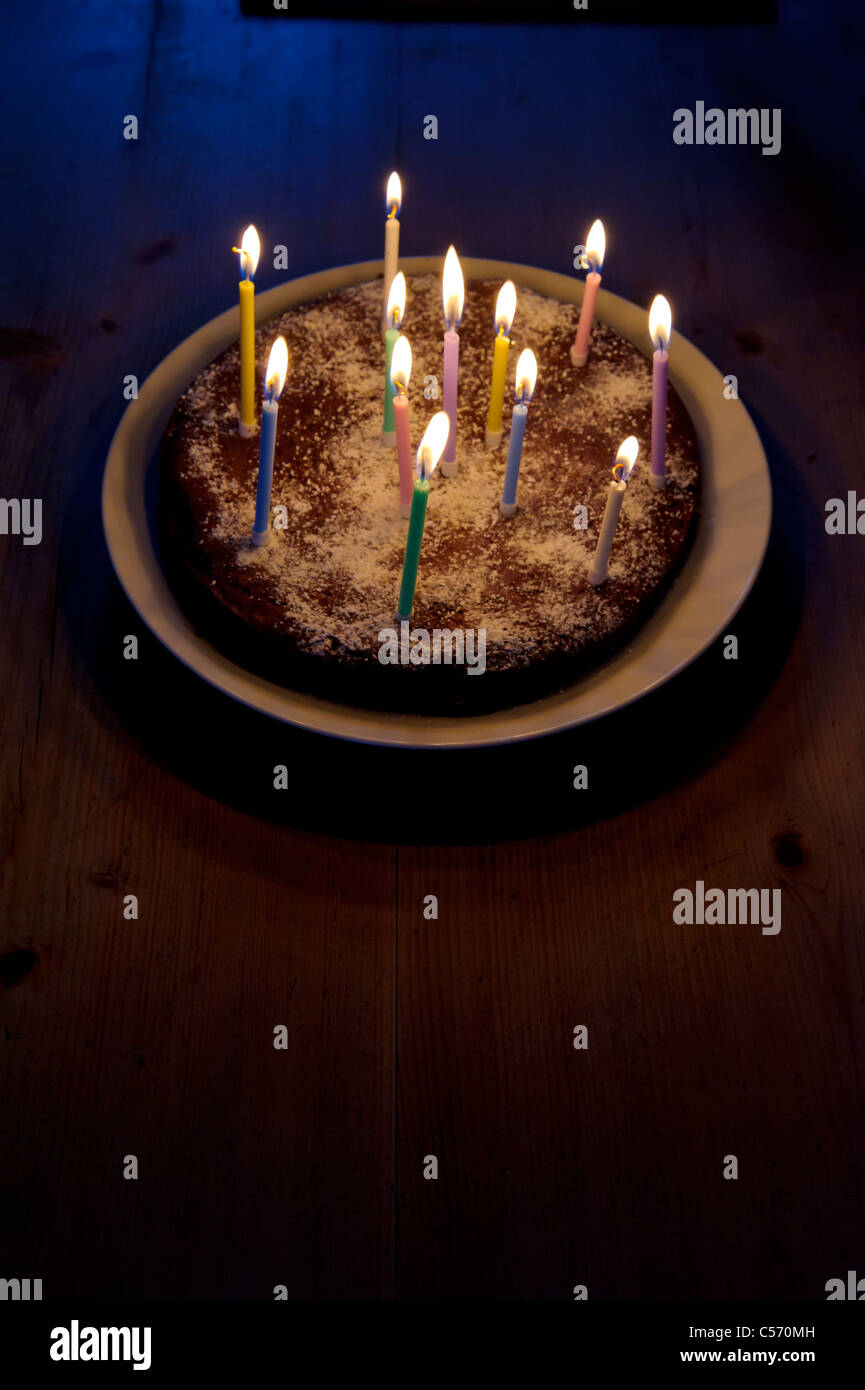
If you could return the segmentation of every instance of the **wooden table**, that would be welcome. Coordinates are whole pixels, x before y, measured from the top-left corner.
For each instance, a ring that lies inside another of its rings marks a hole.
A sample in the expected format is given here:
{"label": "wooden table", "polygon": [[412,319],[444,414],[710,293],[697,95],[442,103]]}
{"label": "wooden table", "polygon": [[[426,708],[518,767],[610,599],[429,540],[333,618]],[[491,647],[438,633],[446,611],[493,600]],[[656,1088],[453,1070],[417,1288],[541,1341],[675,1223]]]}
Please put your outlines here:
{"label": "wooden table", "polygon": [[[0,901],[0,1175],[3,1275],[43,1278],[45,1296],[267,1299],[283,1284],[290,1298],[569,1299],[580,1283],[592,1298],[823,1298],[825,1281],[863,1264],[861,1143],[863,1034],[863,538],[825,534],[825,501],[861,486],[863,446],[861,158],[862,25],[852,5],[788,6],[779,25],[701,30],[593,25],[580,13],[550,28],[270,22],[167,0],[132,7],[84,0],[59,23],[31,4],[4,18],[3,496],[43,498],[42,544],[0,535],[3,664]],[[413,755],[333,743],[264,721],[209,690],[156,644],[121,594],[107,558],[98,510],[101,470],[130,372],[142,379],[179,340],[232,301],[236,266],[228,250],[248,219],[289,250],[287,273],[263,258],[258,284],[380,254],[384,180],[393,166],[404,175],[403,251],[488,255],[569,271],[574,247],[599,211],[610,229],[606,284],[638,303],[666,290],[680,330],[737,380],[770,456],[776,507],[771,553],[753,595],[733,624],[740,659],[724,661],[720,643],[657,696],[596,726],[512,750]],[[674,145],[672,110],[693,103],[782,108],[783,151]],[[782,888],[783,930],[673,924],[673,891],[701,879],[709,886]],[[290,768],[290,791],[273,791],[275,764]],[[589,765],[589,790],[573,790],[574,764]],[[438,115],[439,140],[423,140],[425,115]],[[138,635],[139,660],[123,660],[125,635]],[[127,114],[139,117],[138,141],[122,138]],[[725,1155],[738,1156],[738,1181],[723,1178]],[[573,1048],[576,1026],[588,1027],[588,1050]]]}

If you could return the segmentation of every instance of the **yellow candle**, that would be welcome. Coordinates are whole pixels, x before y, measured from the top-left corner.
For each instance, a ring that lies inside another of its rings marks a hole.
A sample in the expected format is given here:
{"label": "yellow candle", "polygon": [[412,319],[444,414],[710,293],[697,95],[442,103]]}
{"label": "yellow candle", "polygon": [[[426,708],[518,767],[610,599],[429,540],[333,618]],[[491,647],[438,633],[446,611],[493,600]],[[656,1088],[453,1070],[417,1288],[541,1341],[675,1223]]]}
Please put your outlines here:
{"label": "yellow candle", "polygon": [[491,394],[487,428],[487,435],[495,434],[499,437],[494,442],[499,443],[502,433],[502,418],[503,404],[510,338],[501,333],[495,338]]}
{"label": "yellow candle", "polygon": [[251,437],[255,430],[255,344],[254,277],[260,254],[260,239],[254,226],[250,225],[245,231],[240,248],[231,248],[239,253],[242,273],[244,277],[239,283],[240,321],[241,394],[239,432],[242,437]]}
{"label": "yellow candle", "polygon": [[490,402],[486,431],[485,443],[488,448],[497,447],[501,442],[503,430],[502,415],[510,339],[508,335],[516,309],[516,291],[513,282],[508,281],[502,286],[497,299],[495,317],[496,332]]}

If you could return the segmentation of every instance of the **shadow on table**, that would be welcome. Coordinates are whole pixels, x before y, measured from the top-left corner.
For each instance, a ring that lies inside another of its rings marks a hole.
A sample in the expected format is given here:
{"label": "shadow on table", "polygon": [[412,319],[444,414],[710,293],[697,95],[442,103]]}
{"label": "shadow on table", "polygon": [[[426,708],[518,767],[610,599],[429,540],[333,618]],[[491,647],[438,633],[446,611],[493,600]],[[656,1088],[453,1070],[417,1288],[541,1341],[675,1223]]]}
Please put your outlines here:
{"label": "shadow on table", "polygon": [[[761,425],[773,476],[776,510],[767,558],[749,599],[729,627],[738,639],[738,660],[724,659],[722,638],[675,680],[624,710],[572,731],[504,748],[446,751],[391,749],[352,744],[296,730],[240,706],[187,670],[150,635],[119,590],[103,546],[99,565],[105,570],[101,591],[109,596],[97,628],[87,629],[80,616],[88,606],[67,596],[63,606],[79,651],[100,694],[156,762],[212,798],[252,815],[312,832],[368,840],[413,843],[481,842],[549,834],[603,820],[649,799],[725,757],[744,724],[762,702],[784,664],[798,624],[804,581],[802,522],[794,488],[787,484],[793,466]],[[139,661],[119,660],[120,634],[139,633]],[[273,768],[282,763],[288,770],[288,790],[275,790]],[[588,788],[574,789],[574,767],[588,768]],[[91,557],[86,587],[92,594],[99,580]]]}

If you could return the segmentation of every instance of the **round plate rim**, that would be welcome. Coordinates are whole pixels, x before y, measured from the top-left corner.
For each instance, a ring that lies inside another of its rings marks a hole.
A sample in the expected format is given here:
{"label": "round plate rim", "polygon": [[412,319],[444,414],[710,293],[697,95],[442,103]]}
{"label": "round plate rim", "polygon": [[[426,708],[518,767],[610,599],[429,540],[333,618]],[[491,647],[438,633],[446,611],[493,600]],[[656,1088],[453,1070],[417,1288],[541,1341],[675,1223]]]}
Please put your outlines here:
{"label": "round plate rim", "polygon": [[[508,710],[466,717],[401,715],[352,708],[286,689],[239,667],[196,633],[171,592],[152,543],[145,508],[146,475],[163,430],[179,396],[204,367],[238,337],[238,310],[235,305],[186,338],[153,370],[125,410],[109,448],[102,484],[102,519],[111,562],[127,597],[149,629],[183,664],[228,696],[278,720],[328,736],[386,746],[421,748],[478,747],[519,742],[576,727],[620,709],[668,682],[714,642],[743,604],[763,563],[771,528],[772,498],[767,460],[755,426],[741,399],[725,397],[723,374],[688,340],[675,331],[670,348],[669,377],[688,408],[700,442],[702,463],[701,513],[694,544],[672,589],[625,649],[562,692]],[[382,273],[379,260],[342,266],[300,277],[256,294],[256,321],[258,325],[317,295],[375,278]],[[556,272],[509,262],[466,257],[460,259],[466,279],[508,279],[544,294],[579,306],[584,282]],[[596,306],[596,316],[648,355],[647,311],[601,287]],[[405,274],[441,273],[442,256],[400,258]]]}

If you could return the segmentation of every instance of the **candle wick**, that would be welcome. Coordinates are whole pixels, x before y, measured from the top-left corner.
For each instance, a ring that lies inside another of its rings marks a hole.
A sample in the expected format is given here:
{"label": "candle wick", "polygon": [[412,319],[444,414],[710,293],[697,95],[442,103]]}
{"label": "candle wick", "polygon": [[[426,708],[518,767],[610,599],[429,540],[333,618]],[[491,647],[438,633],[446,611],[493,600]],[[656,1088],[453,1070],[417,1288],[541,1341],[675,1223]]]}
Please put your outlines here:
{"label": "candle wick", "polygon": [[245,258],[244,261],[244,268],[245,280],[250,281],[249,254],[244,249],[233,246],[232,251]]}

